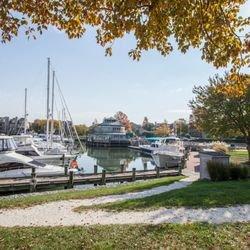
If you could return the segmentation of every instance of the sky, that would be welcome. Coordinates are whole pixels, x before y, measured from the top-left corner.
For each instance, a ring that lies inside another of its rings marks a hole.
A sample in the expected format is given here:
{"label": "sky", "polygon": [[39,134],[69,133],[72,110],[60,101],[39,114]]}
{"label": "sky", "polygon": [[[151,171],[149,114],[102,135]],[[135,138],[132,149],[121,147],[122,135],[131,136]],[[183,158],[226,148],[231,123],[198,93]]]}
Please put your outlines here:
{"label": "sky", "polygon": [[[36,40],[28,40],[22,34],[8,44],[0,44],[0,116],[22,117],[24,112],[24,89],[28,88],[28,121],[46,117],[46,91],[47,57],[51,58],[52,66],[55,71],[72,117],[75,124],[83,123],[90,125],[96,118],[100,123],[104,117],[113,116],[118,110],[126,113],[131,121],[141,124],[146,115],[151,122],[161,122],[165,120],[172,122],[179,118],[188,119],[190,112],[187,104],[193,97],[192,90],[195,85],[203,85],[207,83],[209,77],[218,73],[222,74],[224,69],[217,70],[211,65],[201,60],[201,54],[199,50],[191,50],[184,55],[177,51],[166,57],[162,57],[157,51],[144,52],[140,61],[133,61],[128,55],[128,51],[136,46],[132,36],[128,35],[124,38],[116,41],[114,45],[112,57],[106,57],[104,49],[96,43],[95,32],[92,28],[87,31],[83,38],[70,40],[63,33],[51,28],[41,36],[38,36]],[[242,15],[250,15],[250,0],[242,10]],[[60,103],[57,97],[57,107],[60,111]]]}

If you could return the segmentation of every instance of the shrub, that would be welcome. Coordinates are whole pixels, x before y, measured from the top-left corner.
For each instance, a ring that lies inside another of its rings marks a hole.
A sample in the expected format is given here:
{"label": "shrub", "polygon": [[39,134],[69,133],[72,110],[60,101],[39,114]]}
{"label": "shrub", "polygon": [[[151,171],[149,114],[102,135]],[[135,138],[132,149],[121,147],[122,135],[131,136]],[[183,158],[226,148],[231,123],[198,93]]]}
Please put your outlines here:
{"label": "shrub", "polygon": [[242,169],[241,167],[235,164],[233,164],[231,163],[229,167],[230,171],[230,175],[231,179],[236,180],[240,179],[241,175]]}
{"label": "shrub", "polygon": [[209,161],[207,164],[207,167],[209,175],[212,181],[223,181],[228,180],[230,175],[229,173],[229,169],[227,165],[217,162],[213,161]]}
{"label": "shrub", "polygon": [[248,178],[249,168],[248,166],[241,166],[240,177],[241,179],[245,179]]}
{"label": "shrub", "polygon": [[229,150],[229,145],[225,144],[227,143],[216,141],[218,142],[213,142],[212,145],[212,149],[216,151],[217,152],[218,152],[226,154]]}
{"label": "shrub", "polygon": [[217,167],[217,180],[220,181],[224,181],[229,180],[230,175],[229,168],[227,165],[223,164],[219,164]]}
{"label": "shrub", "polygon": [[216,181],[217,179],[217,174],[218,176],[217,171],[217,163],[216,163],[212,161],[208,161],[207,164],[207,169],[210,177],[212,181]]}

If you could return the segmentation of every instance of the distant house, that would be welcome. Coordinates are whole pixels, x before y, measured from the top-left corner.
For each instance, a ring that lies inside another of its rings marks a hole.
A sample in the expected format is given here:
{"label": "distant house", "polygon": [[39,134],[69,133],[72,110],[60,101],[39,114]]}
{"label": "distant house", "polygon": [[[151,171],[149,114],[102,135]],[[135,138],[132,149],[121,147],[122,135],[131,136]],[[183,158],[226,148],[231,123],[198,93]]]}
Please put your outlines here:
{"label": "distant house", "polygon": [[16,117],[11,119],[12,118],[6,117],[0,117],[0,134],[14,135],[22,133],[24,130],[24,118],[20,118]]}
{"label": "distant house", "polygon": [[108,117],[110,118],[104,118],[103,122],[95,127],[94,128],[92,132],[88,137],[87,141],[87,145],[92,146],[126,146],[130,144],[130,142],[126,135],[126,131],[124,126],[116,119],[112,117]]}

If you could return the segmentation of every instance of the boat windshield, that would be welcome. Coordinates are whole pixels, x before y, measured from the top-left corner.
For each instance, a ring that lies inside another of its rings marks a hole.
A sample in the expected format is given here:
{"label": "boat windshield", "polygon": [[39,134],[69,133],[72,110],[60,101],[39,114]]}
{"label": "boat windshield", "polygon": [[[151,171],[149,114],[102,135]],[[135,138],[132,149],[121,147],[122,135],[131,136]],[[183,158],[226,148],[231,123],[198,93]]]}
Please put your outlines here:
{"label": "boat windshield", "polygon": [[12,151],[16,149],[16,145],[13,139],[14,138],[3,138],[5,139],[0,139],[0,152],[5,151]]}
{"label": "boat windshield", "polygon": [[21,136],[15,136],[14,139],[15,143],[19,146],[26,145],[31,145],[32,143],[33,142],[31,137],[25,136],[27,137]]}
{"label": "boat windshield", "polygon": [[167,144],[175,144],[179,142],[179,140],[175,138],[166,138],[165,140],[164,138],[164,143]]}

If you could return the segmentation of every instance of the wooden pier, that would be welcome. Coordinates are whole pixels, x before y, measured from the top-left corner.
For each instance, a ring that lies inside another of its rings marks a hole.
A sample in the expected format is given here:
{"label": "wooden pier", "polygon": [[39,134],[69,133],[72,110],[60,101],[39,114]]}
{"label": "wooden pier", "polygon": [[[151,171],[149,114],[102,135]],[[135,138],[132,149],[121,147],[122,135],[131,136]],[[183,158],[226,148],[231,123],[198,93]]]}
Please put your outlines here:
{"label": "wooden pier", "polygon": [[135,168],[131,171],[122,172],[108,173],[104,170],[100,173],[97,173],[97,168],[95,168],[95,173],[87,174],[78,174],[74,175],[73,172],[69,172],[69,174],[65,175],[57,176],[37,177],[34,168],[30,178],[3,179],[0,179],[0,193],[6,193],[22,191],[28,191],[32,192],[44,189],[59,188],[72,188],[76,185],[92,184],[97,185],[105,185],[106,183],[117,182],[130,182],[138,180],[143,180],[155,178],[160,178],[170,176],[175,176],[180,175],[180,170],[178,169],[161,170],[157,167],[156,170],[135,170]]}

